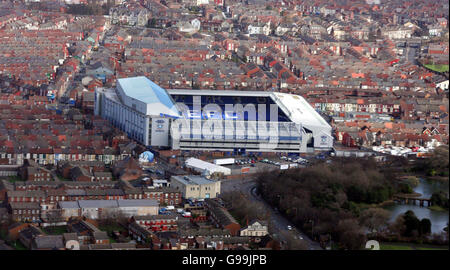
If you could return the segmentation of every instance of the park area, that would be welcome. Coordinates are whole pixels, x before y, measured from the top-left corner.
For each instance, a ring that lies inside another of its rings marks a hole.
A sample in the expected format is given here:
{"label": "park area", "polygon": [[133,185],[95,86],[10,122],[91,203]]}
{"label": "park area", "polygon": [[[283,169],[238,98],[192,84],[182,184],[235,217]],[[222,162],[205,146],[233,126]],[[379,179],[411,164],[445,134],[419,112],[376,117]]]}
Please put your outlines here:
{"label": "park area", "polygon": [[448,72],[449,70],[449,65],[447,64],[448,65],[436,64],[426,64],[428,65],[423,65],[427,68],[434,71],[439,72]]}
{"label": "park area", "polygon": [[380,246],[380,250],[447,250],[449,249],[442,246],[424,245],[409,243],[381,243]]}

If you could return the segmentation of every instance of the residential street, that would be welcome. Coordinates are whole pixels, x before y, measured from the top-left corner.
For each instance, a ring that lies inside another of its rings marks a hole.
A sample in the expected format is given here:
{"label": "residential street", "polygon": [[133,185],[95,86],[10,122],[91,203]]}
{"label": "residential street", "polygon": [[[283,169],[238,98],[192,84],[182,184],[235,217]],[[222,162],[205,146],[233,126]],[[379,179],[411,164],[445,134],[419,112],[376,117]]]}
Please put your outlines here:
{"label": "residential street", "polygon": [[[286,241],[286,237],[281,233],[289,233],[293,234],[297,241],[306,241],[308,245],[308,249],[313,250],[323,250],[318,243],[313,241],[305,234],[301,232],[292,223],[282,216],[279,212],[275,210],[267,203],[255,193],[256,189],[256,183],[254,179],[237,179],[235,180],[226,180],[221,183],[221,193],[228,191],[238,190],[248,195],[248,198],[259,203],[263,204],[270,213],[272,224],[274,224],[275,236],[279,238],[282,241]],[[288,226],[292,226],[292,230],[288,230]],[[304,239],[298,239],[299,236]]]}

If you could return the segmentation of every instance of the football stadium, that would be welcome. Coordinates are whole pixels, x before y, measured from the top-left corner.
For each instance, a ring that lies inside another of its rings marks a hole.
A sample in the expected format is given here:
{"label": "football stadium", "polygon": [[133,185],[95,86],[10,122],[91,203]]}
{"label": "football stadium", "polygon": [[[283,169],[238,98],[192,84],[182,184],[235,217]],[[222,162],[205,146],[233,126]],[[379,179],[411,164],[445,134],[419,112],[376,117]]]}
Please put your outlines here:
{"label": "football stadium", "polygon": [[134,77],[117,79],[116,88],[97,88],[95,96],[95,113],[110,121],[113,125],[124,131],[132,138],[149,147],[188,150],[226,151],[238,153],[279,152],[300,153],[331,150],[333,145],[332,128],[312,107],[303,97],[297,95],[275,92],[255,91],[174,89],[165,90],[145,77]]}

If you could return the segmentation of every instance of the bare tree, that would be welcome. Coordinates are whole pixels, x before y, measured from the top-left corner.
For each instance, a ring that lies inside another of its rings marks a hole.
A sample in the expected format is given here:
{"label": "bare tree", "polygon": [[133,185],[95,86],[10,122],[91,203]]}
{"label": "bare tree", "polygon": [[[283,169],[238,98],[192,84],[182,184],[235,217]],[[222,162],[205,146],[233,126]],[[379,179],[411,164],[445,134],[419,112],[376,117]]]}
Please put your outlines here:
{"label": "bare tree", "polygon": [[295,239],[293,235],[289,232],[284,231],[280,231],[281,234],[285,240],[285,248],[289,250],[308,250],[308,244],[303,240]]}
{"label": "bare tree", "polygon": [[381,208],[369,208],[361,213],[360,220],[360,224],[368,228],[370,232],[376,231],[378,232],[384,229],[387,224],[390,215],[389,211],[386,210]]}

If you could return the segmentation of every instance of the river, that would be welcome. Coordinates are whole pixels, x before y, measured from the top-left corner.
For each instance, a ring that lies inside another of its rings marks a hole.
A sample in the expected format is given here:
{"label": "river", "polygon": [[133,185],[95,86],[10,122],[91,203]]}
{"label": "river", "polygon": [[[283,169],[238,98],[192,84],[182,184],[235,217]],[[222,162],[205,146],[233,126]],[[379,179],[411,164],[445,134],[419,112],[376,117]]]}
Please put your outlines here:
{"label": "river", "polygon": [[[397,217],[402,214],[411,209],[419,219],[427,218],[431,220],[432,225],[431,229],[432,233],[439,233],[443,231],[449,221],[449,211],[437,211],[431,210],[426,207],[421,207],[418,205],[406,204],[397,204],[393,205],[387,206],[384,208],[391,211],[391,215],[390,222],[394,222]],[[420,179],[418,186],[414,188],[414,192],[421,193],[423,198],[430,198],[433,192],[441,190],[448,192],[449,190],[449,183],[445,182]]]}

